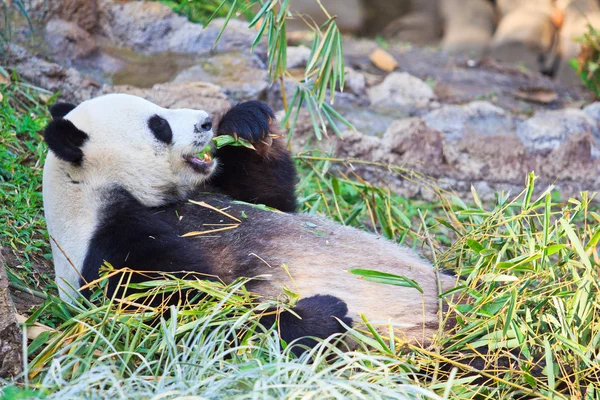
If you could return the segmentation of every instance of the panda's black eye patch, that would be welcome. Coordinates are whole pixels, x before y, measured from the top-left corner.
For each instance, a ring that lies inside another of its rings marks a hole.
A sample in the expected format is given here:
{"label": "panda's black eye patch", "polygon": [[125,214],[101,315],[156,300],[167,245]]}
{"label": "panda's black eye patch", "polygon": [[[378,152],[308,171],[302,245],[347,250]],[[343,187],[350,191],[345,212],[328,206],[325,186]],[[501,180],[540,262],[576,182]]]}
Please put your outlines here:
{"label": "panda's black eye patch", "polygon": [[171,128],[168,122],[163,118],[157,115],[155,115],[148,120],[148,125],[154,135],[158,140],[167,144],[171,144],[172,142],[173,136]]}

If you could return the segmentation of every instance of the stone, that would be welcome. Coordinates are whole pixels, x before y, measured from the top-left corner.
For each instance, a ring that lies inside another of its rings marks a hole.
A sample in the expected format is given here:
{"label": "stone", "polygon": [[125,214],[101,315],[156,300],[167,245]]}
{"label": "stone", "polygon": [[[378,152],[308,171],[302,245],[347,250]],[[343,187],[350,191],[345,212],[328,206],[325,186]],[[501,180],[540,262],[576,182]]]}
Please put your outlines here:
{"label": "stone", "polygon": [[546,154],[551,151],[556,149],[573,135],[580,134],[589,134],[596,138],[599,138],[599,132],[597,122],[588,116],[585,111],[577,109],[564,109],[562,110],[546,111],[538,112],[531,118],[520,123],[517,127],[517,136],[522,140],[529,151],[541,152]]}
{"label": "stone", "polygon": [[[362,28],[365,15],[364,3],[360,0],[329,0],[323,3],[330,15],[335,15],[335,21],[341,31],[345,32],[353,32],[357,33]],[[321,25],[327,21],[327,15],[323,11],[319,3],[312,0],[296,0],[291,3],[291,10],[294,15],[309,15],[311,21],[314,21],[317,25]],[[298,17],[288,19],[287,26],[288,32],[308,29],[307,23]]]}
{"label": "stone", "polygon": [[244,55],[239,53],[226,53],[213,56],[199,64],[180,72],[173,80],[173,82],[189,82],[202,81],[212,83],[221,87],[231,100],[236,102],[259,99],[264,97],[268,86],[268,74],[267,70],[258,66],[259,62],[254,60],[251,56]]}
{"label": "stone", "polygon": [[97,28],[99,15],[99,9],[98,0],[29,0],[23,2],[31,19],[45,22],[57,18],[73,23],[88,32],[93,32]]}
{"label": "stone", "polygon": [[231,106],[226,96],[218,86],[209,83],[201,82],[184,82],[180,83],[173,83],[157,84],[150,88],[138,88],[130,86],[107,86],[103,88],[103,93],[126,93],[142,97],[164,108],[188,108],[204,110],[210,114],[220,114],[225,112]]}
{"label": "stone", "polygon": [[408,114],[412,114],[418,109],[427,107],[431,101],[436,97],[432,88],[423,81],[405,72],[393,72],[386,77],[383,82],[368,89],[368,94],[372,105],[376,107],[400,109]]}
{"label": "stone", "polygon": [[491,56],[498,60],[510,63],[518,63],[534,71],[543,70],[549,59],[553,58],[552,54],[554,38],[556,30],[552,18],[552,0],[535,0],[533,1],[522,1],[518,7],[513,8],[514,4],[509,7],[505,7],[508,12],[502,18],[493,37]]}
{"label": "stone", "polygon": [[365,75],[346,66],[345,71],[345,78],[344,91],[347,92],[362,96],[366,93],[366,79]]}
{"label": "stone", "polygon": [[5,271],[6,263],[0,247],[0,379],[9,379],[18,376],[22,371],[22,333],[15,316],[15,310],[10,295],[7,276]]}
{"label": "stone", "polygon": [[113,45],[130,48],[135,51],[147,54],[166,52],[205,54],[215,50],[220,52],[235,51],[242,49],[250,49],[257,32],[247,27],[247,23],[232,18],[216,46],[215,42],[226,19],[221,18],[213,20],[208,27],[204,28],[201,24],[196,24],[189,21],[185,17],[177,15],[167,6],[159,2],[150,1],[122,2],[110,0],[102,0],[102,11],[99,23],[99,33]]}
{"label": "stone", "polygon": [[13,44],[8,47],[6,53],[6,69],[18,69],[20,78],[36,86],[55,92],[61,92],[61,100],[72,102],[76,104],[100,94],[102,86],[90,80],[73,68],[63,67],[31,55],[22,47]]}
{"label": "stone", "polygon": [[298,46],[288,46],[287,51],[287,68],[289,69],[302,68],[306,67],[309,60],[310,54],[310,49],[303,45]]}
{"label": "stone", "polygon": [[92,36],[85,30],[74,23],[60,19],[52,19],[46,25],[44,29],[45,34],[44,37],[50,51],[54,58],[63,62],[77,59],[89,56],[98,48],[96,43]]}
{"label": "stone", "polygon": [[586,115],[593,119],[598,124],[600,124],[600,102],[595,102],[583,108],[583,112],[584,111]]}
{"label": "stone", "polygon": [[463,138],[468,134],[481,135],[487,135],[507,133],[514,131],[514,122],[512,117],[507,114],[504,110],[486,101],[475,101],[462,106],[454,105],[446,105],[427,114],[423,117],[427,126],[443,133],[446,140],[451,141],[459,140]]}
{"label": "stone", "polygon": [[439,175],[439,167],[444,163],[443,144],[443,136],[439,131],[429,128],[421,118],[410,118],[393,121],[382,138],[385,147],[389,148],[391,152],[399,157],[398,162],[416,166],[421,170]]}
{"label": "stone", "polygon": [[513,134],[492,134],[484,136],[469,134],[459,141],[444,142],[444,154],[447,170],[443,172],[443,176],[449,176],[455,179],[470,183],[474,181],[484,181],[497,183],[508,182],[515,184],[521,184],[528,171],[527,164],[528,157],[523,143]]}
{"label": "stone", "polygon": [[355,158],[363,160],[368,160],[382,162],[386,162],[389,158],[389,150],[382,145],[382,139],[372,136],[364,135],[356,131],[346,131],[342,133],[343,140],[335,140],[335,155],[339,157],[348,158]]}
{"label": "stone", "polygon": [[445,23],[444,35],[441,44],[442,48],[450,53],[479,54],[486,50],[491,41],[495,26],[495,11],[493,5],[487,0],[444,0],[440,2],[442,17]]}
{"label": "stone", "polygon": [[[394,21],[389,23],[383,30],[384,37],[400,41],[413,43],[419,45],[428,45],[437,42],[441,34],[442,23],[440,17],[438,0],[420,0],[410,2],[410,11]],[[398,0],[392,3],[398,9]],[[390,3],[389,0],[385,3]]]}

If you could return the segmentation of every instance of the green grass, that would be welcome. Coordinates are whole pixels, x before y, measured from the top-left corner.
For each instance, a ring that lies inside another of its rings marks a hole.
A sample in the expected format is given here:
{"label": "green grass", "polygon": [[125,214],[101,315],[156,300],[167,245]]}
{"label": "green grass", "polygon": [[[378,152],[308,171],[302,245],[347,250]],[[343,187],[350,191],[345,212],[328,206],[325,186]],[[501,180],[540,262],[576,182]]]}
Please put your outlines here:
{"label": "green grass", "polygon": [[[26,266],[49,252],[43,218],[40,188],[44,149],[39,132],[47,121],[46,94],[11,78],[10,84],[1,85],[0,138],[2,207],[0,239],[24,260],[23,267],[9,271],[12,281],[49,294],[42,305],[30,316],[28,323],[40,322],[53,328],[27,344],[26,374],[1,390],[6,398],[173,398],[187,395],[208,398],[402,398],[484,398],[600,399],[600,289],[598,244],[600,240],[600,215],[591,193],[563,201],[552,188],[535,195],[535,176],[528,175],[524,191],[514,196],[499,193],[494,202],[482,202],[475,190],[467,201],[439,189],[430,178],[399,166],[333,158],[318,154],[299,154],[296,159],[301,178],[298,188],[302,211],[326,215],[339,222],[374,232],[427,254],[437,268],[454,272],[461,279],[457,288],[444,296],[450,302],[442,320],[450,323],[429,348],[403,342],[401,338],[364,331],[348,331],[358,348],[347,352],[334,336],[299,359],[290,354],[290,344],[280,343],[274,329],[264,330],[256,321],[266,307],[243,288],[243,280],[228,286],[198,280],[182,281],[169,276],[138,286],[148,293],[164,295],[190,287],[205,295],[188,304],[169,311],[173,316],[151,324],[166,310],[146,307],[135,294],[124,302],[103,298],[100,286],[92,304],[84,299],[69,305],[54,296],[47,280]],[[362,166],[392,174],[439,196],[436,202],[403,198],[364,180],[357,171]],[[293,295],[287,303],[270,303],[283,308],[293,305]],[[116,273],[107,266],[105,274]]]}
{"label": "green grass", "polygon": [[46,287],[47,277],[42,276],[32,266],[33,262],[39,264],[45,257],[49,257],[48,237],[43,216],[41,187],[42,179],[42,170],[46,148],[41,139],[41,132],[49,119],[45,100],[52,101],[49,92],[19,82],[15,75],[10,76],[0,66],[0,84],[0,159],[0,196],[3,205],[0,211],[0,245],[12,250],[22,257],[22,266],[18,268],[11,268],[8,272],[14,282],[41,287]]}

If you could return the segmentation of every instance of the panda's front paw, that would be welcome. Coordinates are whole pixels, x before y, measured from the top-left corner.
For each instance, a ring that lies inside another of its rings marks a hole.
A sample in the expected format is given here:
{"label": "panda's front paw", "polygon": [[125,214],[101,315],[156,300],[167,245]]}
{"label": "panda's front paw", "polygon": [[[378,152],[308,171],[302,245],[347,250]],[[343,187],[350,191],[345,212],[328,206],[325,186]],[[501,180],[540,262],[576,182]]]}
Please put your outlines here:
{"label": "panda's front paw", "polygon": [[270,141],[274,127],[271,127],[275,119],[274,113],[268,105],[260,101],[248,101],[236,105],[229,110],[221,119],[217,131],[217,135],[228,135],[243,139],[251,143],[256,143]]}

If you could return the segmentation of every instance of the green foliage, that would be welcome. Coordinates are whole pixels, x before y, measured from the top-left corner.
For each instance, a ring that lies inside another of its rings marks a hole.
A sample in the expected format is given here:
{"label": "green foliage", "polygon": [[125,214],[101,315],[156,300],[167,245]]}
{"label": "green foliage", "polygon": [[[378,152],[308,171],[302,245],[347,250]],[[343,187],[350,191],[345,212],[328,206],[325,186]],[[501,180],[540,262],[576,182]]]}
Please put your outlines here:
{"label": "green foliage", "polygon": [[[191,21],[197,23],[205,23],[210,17],[226,17],[232,8],[226,4],[221,5],[221,1],[217,0],[157,0],[171,8],[176,12],[187,17]],[[251,7],[254,2],[249,0],[242,0],[239,10],[240,14],[248,19],[252,17]]]}
{"label": "green foliage", "polygon": [[33,261],[49,252],[48,237],[43,216],[41,187],[42,179],[42,170],[46,149],[40,134],[48,119],[46,101],[52,101],[50,93],[18,81],[16,75],[11,76],[0,66],[0,83],[0,95],[1,99],[0,104],[0,197],[2,204],[0,211],[0,245],[12,248],[24,257],[23,269],[18,270],[12,269],[8,272],[13,280],[29,284],[41,285],[35,272],[30,268]]}
{"label": "green foliage", "polygon": [[582,81],[589,89],[593,91],[596,96],[600,98],[600,33],[592,26],[588,24],[588,32],[585,33],[583,37],[579,38],[582,48],[579,57],[570,61],[571,66],[576,70]]}
{"label": "green foliage", "polygon": [[[266,37],[269,78],[270,83],[278,83],[281,87],[285,113],[282,123],[288,129],[289,135],[293,133],[299,111],[303,106],[309,111],[316,137],[320,140],[329,127],[336,135],[340,135],[339,123],[353,130],[352,125],[332,107],[336,87],[343,91],[345,76],[345,72],[341,34],[335,22],[335,16],[331,16],[318,0],[316,0],[328,20],[320,26],[307,22],[307,26],[315,32],[308,64],[305,69],[303,78],[299,79],[287,70],[287,38],[286,21],[295,17],[290,9],[292,0],[261,0],[251,2],[258,10],[250,20],[249,27],[258,29],[252,48],[258,46]],[[192,1],[184,4],[200,11],[206,7],[214,8],[214,13],[204,22],[207,26],[214,18],[222,16],[226,19],[217,39],[217,43],[231,18],[246,13],[253,8],[247,2],[239,0],[214,0],[210,2]],[[295,82],[296,89],[289,104],[284,82]]]}

